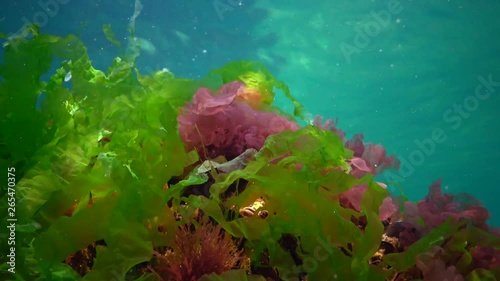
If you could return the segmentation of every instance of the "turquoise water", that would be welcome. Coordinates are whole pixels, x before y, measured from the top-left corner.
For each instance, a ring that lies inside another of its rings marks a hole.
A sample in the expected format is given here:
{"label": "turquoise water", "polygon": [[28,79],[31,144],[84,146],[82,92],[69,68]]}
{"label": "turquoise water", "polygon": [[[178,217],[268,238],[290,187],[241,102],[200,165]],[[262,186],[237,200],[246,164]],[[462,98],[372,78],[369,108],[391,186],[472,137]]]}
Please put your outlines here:
{"label": "turquoise water", "polygon": [[[487,207],[492,215],[491,223],[500,227],[500,215],[497,202],[500,197],[500,186],[497,180],[500,156],[500,140],[498,107],[500,103],[500,44],[498,36],[500,27],[500,1],[425,1],[320,1],[314,5],[300,1],[241,1],[227,0],[205,1],[171,1],[144,1],[143,8],[136,22],[136,36],[141,38],[142,53],[138,63],[142,71],[152,71],[166,67],[179,76],[197,78],[229,61],[244,59],[258,60],[266,64],[275,75],[286,83],[312,116],[318,114],[327,118],[339,118],[339,127],[347,132],[348,137],[363,132],[366,141],[383,144],[390,155],[394,154],[404,162],[400,172],[390,171],[380,176],[380,181],[400,181],[406,196],[413,200],[423,199],[432,181],[442,178],[445,192],[472,194]],[[27,21],[40,21],[42,32],[60,35],[75,34],[82,38],[96,67],[104,70],[122,50],[107,41],[102,31],[103,24],[110,24],[118,39],[125,45],[129,20],[134,11],[134,1],[53,1],[15,1],[3,4],[0,13],[0,31],[13,34]],[[291,105],[279,99],[277,103],[289,110]],[[389,189],[398,194],[399,188],[392,184]]]}

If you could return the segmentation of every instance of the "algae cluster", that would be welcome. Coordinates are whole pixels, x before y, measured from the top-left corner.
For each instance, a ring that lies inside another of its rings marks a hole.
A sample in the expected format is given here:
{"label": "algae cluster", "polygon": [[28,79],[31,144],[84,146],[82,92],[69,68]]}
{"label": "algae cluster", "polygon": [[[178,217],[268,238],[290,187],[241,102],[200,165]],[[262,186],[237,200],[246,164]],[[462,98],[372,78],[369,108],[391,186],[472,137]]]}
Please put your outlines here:
{"label": "algae cluster", "polygon": [[[375,182],[370,174],[358,179],[350,174],[348,161],[354,153],[345,148],[342,139],[333,132],[310,124],[295,131],[286,131],[270,136],[252,159],[239,168],[220,172],[214,167],[199,169],[202,162],[223,163],[230,159],[203,159],[203,151],[186,151],[177,130],[179,109],[189,102],[199,87],[216,89],[229,82],[239,80],[261,91],[267,109],[292,119],[303,116],[303,108],[290,94],[285,84],[276,80],[262,65],[252,62],[234,62],[213,71],[201,80],[182,79],[165,70],[148,75],[135,70],[135,58],[117,58],[106,72],[93,68],[82,43],[75,36],[59,37],[38,33],[36,26],[30,26],[30,38],[14,38],[6,46],[4,63],[0,65],[0,139],[1,167],[16,167],[18,181],[16,189],[17,206],[16,275],[10,274],[3,259],[1,267],[2,280],[162,280],[170,280],[168,276],[161,276],[161,257],[180,251],[175,243],[179,229],[195,232],[203,223],[218,225],[244,256],[222,274],[209,273],[198,280],[413,280],[410,273],[408,279],[395,279],[402,274],[415,269],[416,256],[429,252],[436,245],[461,254],[456,267],[465,270],[471,265],[470,245],[493,246],[496,251],[500,249],[499,237],[468,225],[467,221],[447,222],[431,231],[404,251],[387,254],[375,262],[388,223],[379,220],[380,205],[390,193]],[[359,212],[341,205],[339,197],[351,187],[366,184]],[[294,116],[287,115],[271,105],[277,87],[295,104]],[[482,268],[467,273],[467,280],[493,280],[500,270]],[[64,61],[45,83],[40,77],[49,71],[55,57]],[[264,203],[242,215],[237,210],[254,204],[259,197]],[[2,189],[1,213],[6,214],[6,190]],[[46,96],[40,109],[34,106],[43,92]],[[1,243],[2,254],[8,252],[6,243]],[[1,181],[6,182],[6,173],[1,173]],[[6,219],[2,219],[0,227],[5,228]]]}

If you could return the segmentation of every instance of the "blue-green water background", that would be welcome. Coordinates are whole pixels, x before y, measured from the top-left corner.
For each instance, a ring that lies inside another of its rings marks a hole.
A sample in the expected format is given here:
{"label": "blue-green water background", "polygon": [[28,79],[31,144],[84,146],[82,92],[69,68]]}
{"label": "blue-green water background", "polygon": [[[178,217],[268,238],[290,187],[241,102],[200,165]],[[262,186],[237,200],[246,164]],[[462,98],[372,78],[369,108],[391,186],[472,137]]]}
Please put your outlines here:
{"label": "blue-green water background", "polygon": [[[489,96],[481,101],[474,97],[475,90],[481,83],[478,76],[500,82],[500,1],[489,0],[481,1],[371,1],[351,0],[319,1],[211,0],[184,0],[151,1],[143,0],[143,9],[136,23],[136,36],[141,38],[144,51],[139,58],[139,68],[143,71],[152,71],[166,67],[179,76],[198,78],[230,61],[245,59],[261,61],[281,80],[288,84],[292,92],[305,106],[311,116],[318,114],[327,118],[339,118],[339,127],[345,130],[349,137],[356,133],[364,133],[366,141],[383,144],[388,152],[407,162],[405,170],[391,175],[401,182],[406,196],[413,200],[423,199],[433,181],[442,177],[445,192],[472,194],[486,206],[492,215],[491,223],[500,227],[500,189],[499,178],[500,142],[499,123],[500,87],[498,82],[490,88]],[[14,34],[25,22],[40,21],[42,32],[60,35],[76,34],[83,40],[95,67],[105,69],[122,51],[106,40],[102,30],[103,24],[110,24],[120,41],[127,43],[127,27],[134,8],[133,0],[99,1],[54,0],[50,1],[3,1],[0,10],[0,31]],[[426,155],[416,143],[431,138],[435,128],[443,130],[446,139]],[[454,106],[475,101],[478,108],[469,108],[462,116],[454,112]],[[348,57],[342,47],[358,47],[356,52]],[[355,41],[361,33],[366,34],[366,27],[370,33],[365,42]],[[288,110],[292,107],[281,99],[277,99],[277,105]],[[391,16],[387,22],[378,20],[374,13]],[[385,173],[379,180],[385,181],[390,178]],[[391,191],[398,193],[398,189],[391,185]],[[479,93],[486,95],[484,86]],[[53,3],[44,8],[42,3]]]}

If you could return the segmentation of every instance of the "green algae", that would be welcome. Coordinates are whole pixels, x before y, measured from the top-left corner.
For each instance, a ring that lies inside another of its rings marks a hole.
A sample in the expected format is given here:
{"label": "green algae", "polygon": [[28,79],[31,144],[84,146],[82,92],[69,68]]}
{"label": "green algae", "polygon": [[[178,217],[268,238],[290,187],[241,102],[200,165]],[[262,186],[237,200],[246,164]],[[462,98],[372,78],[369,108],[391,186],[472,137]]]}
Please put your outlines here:
{"label": "green algae", "polygon": [[262,100],[263,104],[271,105],[274,100],[276,90],[281,90],[287,99],[291,101],[294,107],[293,116],[298,118],[303,121],[305,117],[305,112],[303,107],[292,95],[287,85],[281,81],[277,80],[267,69],[263,64],[250,61],[237,61],[228,63],[224,67],[212,70],[209,74],[206,79],[214,79],[220,80],[223,84],[238,80],[244,82],[249,87],[258,89],[262,96]]}
{"label": "green algae", "polygon": [[[471,262],[471,257],[464,247],[464,241],[477,241],[478,245],[500,248],[498,238],[474,228],[458,230],[464,225],[445,223],[415,243],[405,252],[386,255],[383,262],[391,270],[384,270],[369,263],[379,246],[384,229],[379,217],[379,207],[389,194],[368,175],[358,180],[348,173],[353,151],[345,149],[342,141],[335,133],[312,126],[306,126],[294,132],[286,131],[270,136],[252,161],[242,169],[226,173],[208,172],[213,182],[209,187],[210,198],[200,195],[182,196],[188,188],[208,183],[208,176],[184,171],[200,160],[196,151],[186,151],[177,131],[177,109],[190,100],[199,87],[217,88],[225,83],[240,80],[261,91],[268,110],[283,113],[272,105],[276,89],[281,90],[295,105],[294,117],[303,118],[303,108],[291,95],[286,85],[275,79],[263,65],[246,61],[230,63],[212,71],[202,80],[191,80],[178,77],[166,70],[144,75],[135,68],[135,56],[128,58],[116,58],[105,72],[93,68],[83,43],[74,36],[61,37],[39,34],[36,26],[27,26],[26,35],[31,33],[32,39],[14,38],[7,45],[4,62],[0,67],[0,115],[0,148],[2,167],[15,166],[20,180],[17,187],[19,225],[38,225],[18,233],[18,259],[27,261],[17,266],[17,280],[113,280],[159,280],[153,273],[131,275],[131,271],[142,263],[152,261],[153,249],[173,245],[175,227],[190,220],[199,208],[234,237],[246,241],[245,250],[253,265],[260,265],[263,254],[268,257],[267,266],[279,271],[283,280],[294,280],[299,272],[307,271],[311,280],[333,279],[346,280],[387,280],[395,271],[402,272],[414,266],[416,256],[450,239],[447,247],[451,250],[465,253],[457,266],[465,269]],[[83,278],[62,261],[73,253],[101,239],[107,244],[95,246],[96,254],[92,269]],[[359,212],[341,207],[338,200],[339,195],[356,185],[367,185]],[[260,197],[266,201],[263,209],[269,214],[267,218],[251,217],[236,217],[231,213]],[[200,280],[265,280],[258,276],[248,276],[244,270],[233,270],[218,276],[213,274],[204,276]],[[294,249],[303,261],[299,265],[279,242],[286,235],[295,237],[300,245]],[[474,270],[466,280],[490,280],[498,271]],[[64,60],[45,83],[40,77],[50,70],[54,57]],[[245,189],[228,198],[226,193],[230,187],[244,183]],[[34,106],[42,91],[46,95],[40,110]],[[352,221],[366,217],[366,227],[362,230]],[[167,203],[175,207],[183,220],[177,222],[173,209]],[[165,187],[173,178],[181,178],[175,184]],[[64,82],[69,76],[71,85],[70,89]],[[6,195],[2,189],[2,203]],[[104,31],[111,35],[107,26]]]}
{"label": "green algae", "polygon": [[[194,208],[200,208],[212,217],[235,237],[245,238],[254,255],[256,261],[264,250],[268,252],[272,266],[285,271],[295,266],[289,254],[280,247],[278,241],[285,232],[300,238],[304,260],[314,260],[318,268],[310,273],[311,279],[336,275],[348,278],[358,278],[363,275],[370,276],[376,280],[384,280],[385,274],[368,265],[368,261],[378,249],[379,245],[373,241],[379,241],[383,233],[383,227],[378,217],[378,207],[387,195],[387,191],[381,188],[369,177],[358,180],[342,171],[346,168],[345,160],[352,156],[352,152],[344,149],[340,138],[331,132],[325,132],[313,126],[308,126],[295,132],[283,132],[269,137],[264,146],[256,156],[256,160],[248,165],[245,169],[234,171],[212,185],[211,190],[212,198],[199,200],[199,197],[191,197],[186,201]],[[227,200],[226,205],[246,206],[258,197],[262,197],[266,203],[265,209],[271,214],[264,220],[257,218],[239,218],[228,222],[219,206],[220,200],[219,195],[238,179],[243,179],[249,182],[245,190],[240,194]],[[355,213],[343,208],[333,198],[353,186],[367,182],[369,187],[363,198],[363,213]],[[367,215],[368,224],[363,234],[350,220],[351,215]],[[315,248],[321,246],[319,241],[329,241],[326,249],[329,253],[328,257],[320,261],[314,255]],[[337,248],[348,248],[347,244],[354,242],[352,259],[347,257]],[[332,170],[325,175],[322,170]]]}

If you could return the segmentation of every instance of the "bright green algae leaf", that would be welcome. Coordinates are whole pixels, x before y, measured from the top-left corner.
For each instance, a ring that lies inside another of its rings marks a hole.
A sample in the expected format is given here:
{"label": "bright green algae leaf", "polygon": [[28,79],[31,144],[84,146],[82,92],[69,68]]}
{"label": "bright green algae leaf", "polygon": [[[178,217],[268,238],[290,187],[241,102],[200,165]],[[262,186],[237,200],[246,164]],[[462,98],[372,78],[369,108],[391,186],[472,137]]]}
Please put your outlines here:
{"label": "bright green algae leaf", "polygon": [[396,270],[400,272],[407,270],[415,265],[415,259],[417,255],[427,252],[434,246],[440,245],[454,233],[459,229],[462,224],[452,224],[450,219],[448,220],[440,226],[434,229],[428,234],[417,241],[409,247],[405,252],[399,253],[389,254],[384,256],[384,262],[391,266]]}
{"label": "bright green algae leaf", "polygon": [[[500,249],[500,238],[470,225],[466,225],[467,221],[454,222],[450,219],[440,226],[436,228],[410,246],[405,252],[390,254],[384,256],[384,263],[391,266],[400,273],[414,266],[418,255],[428,252],[432,248],[436,246],[443,247],[448,255],[453,256],[452,253],[459,255],[460,259],[453,264],[458,272],[464,272],[472,262],[472,257],[469,251],[465,249],[466,246],[471,247],[479,246],[486,247],[492,247],[497,250]],[[500,273],[498,269],[487,270],[483,269],[476,269],[466,276],[465,280],[496,280],[492,277]]]}
{"label": "bright green algae leaf", "polygon": [[88,245],[96,241],[103,239],[106,235],[108,223],[111,223],[111,210],[116,206],[117,197],[110,197],[94,204],[91,208],[86,209],[76,214],[72,217],[61,217],[58,221],[51,225],[49,229],[40,235],[35,242],[35,253],[37,258],[40,262],[40,268],[46,275],[48,279],[51,275],[51,268],[71,254]]}
{"label": "bright green algae leaf", "polygon": [[148,232],[142,222],[144,215],[142,207],[147,205],[138,204],[136,199],[142,195],[132,185],[129,190],[124,193],[130,193],[117,196],[123,200],[119,200],[117,208],[122,212],[115,210],[112,211],[109,224],[106,226],[107,230],[104,240],[108,246],[105,247],[97,246],[97,256],[91,271],[82,280],[101,280],[122,279],[131,268],[136,265],[150,260],[152,256],[152,245],[148,237]]}
{"label": "bright green algae leaf", "polygon": [[[18,215],[41,225],[35,233],[31,231],[18,236],[20,258],[22,259],[28,242],[35,237],[34,250],[37,258],[28,269],[20,265],[18,270],[27,272],[35,264],[46,278],[53,280],[75,279],[75,272],[68,266],[60,264],[67,256],[103,238],[109,246],[99,247],[94,270],[85,278],[97,280],[111,280],[111,267],[119,264],[120,268],[113,268],[121,276],[132,266],[150,259],[153,240],[156,245],[163,243],[155,233],[148,230],[142,225],[152,221],[173,222],[173,217],[161,213],[164,194],[162,188],[172,176],[182,174],[183,168],[197,160],[185,152],[176,128],[177,106],[193,96],[197,83],[169,76],[169,83],[157,76],[157,84],[163,83],[159,91],[141,83],[135,79],[134,63],[117,58],[106,74],[91,67],[84,45],[74,36],[60,37],[38,35],[29,40],[19,39],[16,48],[7,49],[5,62],[0,69],[4,79],[0,85],[5,116],[1,132],[11,131],[19,135],[0,135],[8,163],[19,163],[19,170],[26,169],[26,173],[16,173],[21,180],[18,184]],[[49,69],[53,55],[66,59],[46,84],[39,82],[39,77]],[[41,110],[34,107],[38,95],[43,90],[46,94]],[[70,77],[71,91],[64,87],[63,80]],[[133,196],[125,196],[125,190],[137,190]],[[89,194],[94,198],[94,204],[88,208]],[[27,144],[16,140],[19,136],[26,138]],[[117,193],[119,200],[109,196]],[[24,69],[18,67],[26,61]],[[31,281],[37,277],[25,277]],[[64,216],[68,211],[71,217]]]}
{"label": "bright green algae leaf", "polygon": [[[468,225],[468,226],[462,228],[451,236],[442,247],[450,255],[454,254],[461,257],[455,263],[454,265],[458,272],[467,272],[468,267],[472,264],[473,260],[472,253],[466,248],[485,247],[490,247],[496,250],[500,250],[500,237],[497,236],[491,233],[486,232],[476,227]],[[465,280],[494,280],[493,276],[500,276],[500,269],[493,268],[489,270],[481,269],[474,270],[466,276]]]}
{"label": "bright green algae leaf", "polygon": [[119,47],[121,46],[121,43],[117,40],[115,35],[111,28],[111,26],[110,24],[106,24],[104,25],[103,26],[103,31],[105,35],[107,40]]}
{"label": "bright green algae leaf", "polygon": [[[286,131],[269,137],[264,146],[244,169],[225,174],[211,174],[215,182],[210,188],[211,198],[200,196],[181,197],[186,188],[207,182],[208,177],[194,173],[184,174],[185,168],[199,161],[196,151],[186,152],[177,132],[177,110],[191,99],[199,87],[215,89],[225,83],[239,80],[263,92],[266,110],[282,113],[272,105],[276,89],[282,91],[295,105],[295,117],[302,117],[303,109],[291,96],[287,86],[276,79],[260,64],[249,62],[234,62],[215,70],[200,81],[178,78],[165,69],[146,76],[136,71],[134,58],[116,58],[107,72],[92,68],[85,46],[74,36],[59,37],[40,34],[32,29],[33,39],[16,38],[6,49],[6,60],[0,67],[0,104],[4,117],[0,123],[0,148],[3,164],[14,163],[21,173],[22,180],[18,184],[19,216],[27,219],[20,222],[18,257],[28,264],[19,266],[20,275],[27,281],[39,278],[37,271],[47,280],[77,280],[80,276],[62,261],[68,256],[98,240],[104,240],[107,246],[96,246],[97,254],[93,268],[83,280],[107,280],[123,278],[132,267],[151,259],[153,247],[169,246],[174,242],[173,229],[182,222],[175,221],[173,210],[165,206],[166,201],[173,204],[188,203],[178,211],[183,218],[190,218],[199,207],[234,237],[246,239],[246,251],[256,265],[264,252],[268,255],[270,266],[279,270],[285,280],[294,280],[300,271],[308,271],[310,280],[335,279],[344,280],[385,280],[392,271],[385,272],[369,264],[369,260],[378,249],[383,230],[378,214],[380,205],[388,193],[369,176],[359,179],[348,174],[349,166],[345,161],[353,156],[336,134],[310,125],[294,132]],[[498,239],[475,229],[459,230],[461,225],[446,223],[419,240],[404,253],[385,255],[384,262],[398,272],[413,267],[415,256],[451,237],[447,245],[450,251],[464,252],[464,241],[477,241],[478,245],[499,247]],[[269,215],[265,220],[258,217],[233,218],[229,216],[231,207],[249,206],[258,197],[264,198]],[[337,196],[356,185],[367,185],[359,212],[340,207]],[[296,250],[303,260],[303,266],[296,266],[290,254],[278,242],[285,233],[297,238],[299,245]],[[208,275],[202,280],[261,280],[260,276],[246,276],[242,270],[226,272],[220,276]],[[65,60],[46,83],[39,79],[50,67],[54,56]],[[230,186],[246,180],[246,189],[227,200],[222,197]],[[488,280],[499,271],[474,270],[466,280]],[[472,261],[467,251],[457,263],[457,268],[466,268]],[[350,219],[366,216],[367,225],[362,232]],[[34,105],[41,92],[47,94],[41,109],[36,109]],[[182,176],[181,180],[164,190],[170,178]],[[156,280],[152,274],[145,274],[138,280]],[[158,232],[159,228],[167,228],[166,233]],[[65,81],[71,84],[71,90],[65,87]]]}
{"label": "bright green algae leaf", "polygon": [[371,180],[366,190],[363,195],[362,202],[362,206],[363,212],[366,217],[367,222],[362,239],[354,240],[353,260],[351,265],[354,272],[358,272],[360,280],[370,277],[370,280],[385,280],[384,276],[380,274],[376,275],[372,267],[370,267],[367,261],[375,254],[379,247],[379,242],[384,232],[384,228],[379,218],[379,208],[382,204],[383,200],[388,196],[388,192],[372,180]]}
{"label": "bright green algae leaf", "polygon": [[294,107],[293,115],[302,120],[305,118],[304,114],[305,114],[303,106],[292,96],[288,87],[285,83],[276,79],[267,69],[264,65],[256,62],[248,61],[235,61],[228,64],[221,68],[212,70],[209,76],[210,78],[220,76],[223,84],[235,81],[241,81],[251,88],[255,88],[259,90],[263,97],[263,103],[270,105],[274,100],[275,93],[273,89],[278,89],[282,91],[289,100],[293,103]]}
{"label": "bright green algae leaf", "polygon": [[[5,48],[4,61],[0,66],[0,76],[4,78],[0,83],[0,151],[2,167],[12,166],[16,167],[16,177],[21,178],[29,167],[33,164],[31,160],[37,150],[51,138],[53,133],[44,126],[46,121],[41,112],[36,110],[35,105],[38,97],[42,92],[44,85],[38,78],[50,69],[52,61],[52,53],[50,45],[45,38],[35,37],[30,43],[16,42],[15,46],[9,45]],[[1,180],[6,183],[6,172],[0,176]]]}
{"label": "bright green algae leaf", "polygon": [[[378,217],[378,209],[388,192],[375,183],[371,177],[357,179],[350,175],[346,174],[347,166],[345,159],[352,157],[352,152],[345,149],[339,137],[331,132],[323,131],[313,126],[308,126],[295,132],[285,131],[269,137],[264,146],[256,156],[256,161],[250,163],[242,170],[238,170],[226,175],[214,175],[216,182],[211,187],[212,199],[192,196],[185,201],[193,208],[200,208],[222,225],[224,229],[236,237],[247,238],[246,244],[254,261],[265,251],[269,256],[271,265],[284,274],[286,280],[292,280],[300,272],[315,264],[309,275],[313,280],[335,275],[355,281],[360,276],[370,276],[376,280],[384,280],[387,274],[368,265],[368,261],[378,248],[383,231],[383,227]],[[240,179],[248,181],[246,188],[242,193],[229,199],[223,204],[227,206],[248,206],[257,198],[262,197],[266,202],[264,208],[270,215],[264,220],[257,217],[245,217],[228,221],[219,206],[222,202],[219,197],[228,187]],[[369,187],[365,193],[362,204],[363,212],[359,213],[341,207],[336,199],[340,194],[359,184],[367,184]],[[300,238],[301,249],[296,249],[308,263],[299,268],[294,263],[289,253],[283,250],[277,242],[285,232]],[[368,225],[363,233],[350,220],[351,216],[362,216],[367,215]],[[354,242],[352,259],[345,255],[339,248],[348,249],[347,244]]]}
{"label": "bright green algae leaf", "polygon": [[481,269],[476,269],[471,272],[465,279],[467,281],[496,281],[498,280],[498,276],[500,276],[500,269],[496,268],[497,269],[488,270],[480,268]]}
{"label": "bright green algae leaf", "polygon": [[[212,186],[211,192],[214,194],[220,194],[226,190],[229,185],[239,178],[260,180],[262,177],[256,173],[271,162],[276,162],[277,166],[283,167],[290,171],[301,171],[297,174],[312,184],[317,185],[324,175],[323,171],[328,171],[333,169],[342,170],[347,170],[348,164],[344,161],[352,156],[352,151],[345,149],[339,137],[330,131],[324,131],[314,126],[308,126],[295,132],[287,131],[268,137],[263,147],[256,156],[257,160],[251,163],[243,170],[237,170],[222,178]],[[346,185],[344,191],[350,189]],[[217,200],[218,196],[213,198]]]}
{"label": "bright green algae leaf", "polygon": [[107,247],[97,246],[97,257],[91,272],[86,275],[84,280],[106,280],[122,276],[133,266],[141,262],[148,261],[152,255],[152,246],[148,238],[148,232],[141,222],[143,215],[136,200],[140,195],[132,186],[117,197],[108,197],[94,204],[89,208],[81,211],[70,218],[62,218],[51,225],[49,229],[38,237],[35,242],[35,253],[41,270],[45,277],[51,280],[55,278],[53,268],[72,253],[96,241],[103,239],[106,243]]}
{"label": "bright green algae leaf", "polygon": [[[57,37],[32,33],[35,38],[27,40],[20,37],[2,67],[2,93],[19,92],[19,102],[6,105],[7,127],[26,121],[31,127],[21,130],[33,143],[20,145],[14,140],[2,135],[8,155],[9,161],[19,159],[19,167],[27,170],[18,186],[20,207],[19,214],[40,224],[36,232],[30,231],[26,241],[36,237],[33,249],[36,257],[35,263],[42,275],[53,280],[75,279],[75,273],[70,267],[61,263],[67,256],[98,240],[104,239],[108,246],[98,246],[95,268],[87,275],[87,279],[108,279],[113,260],[120,259],[121,267],[117,271],[121,277],[131,267],[150,258],[152,246],[168,245],[173,237],[159,237],[157,232],[145,230],[141,222],[156,230],[160,225],[174,227],[173,213],[163,212],[162,203],[174,196],[161,189],[172,176],[183,174],[183,168],[199,160],[191,153],[187,154],[177,132],[177,109],[191,99],[196,90],[207,83],[177,78],[167,71],[159,71],[150,76],[134,71],[134,61],[117,58],[106,72],[94,69],[86,53],[86,48],[75,36]],[[34,78],[27,84],[21,72],[39,79],[50,67],[54,55],[64,60],[60,68],[56,70],[46,84]],[[233,70],[219,75],[221,80],[228,79],[230,73],[248,74],[247,69],[237,70],[227,66],[220,69]],[[46,95],[39,110],[33,106],[42,90]],[[132,187],[140,191],[130,198],[123,194]],[[184,186],[200,183],[200,179],[188,179],[182,182]],[[38,62],[31,67],[19,69],[23,61]],[[71,84],[71,91],[63,84],[65,80]],[[18,154],[12,148],[18,144]],[[3,99],[10,99],[10,95],[3,95]],[[19,118],[29,116],[30,120]]]}
{"label": "bright green algae leaf", "polygon": [[[100,239],[106,240],[107,247],[99,246],[95,269],[86,278],[101,278],[113,259],[110,253],[121,253],[126,245],[135,245],[136,250],[145,249],[150,238],[156,246],[162,244],[161,239],[152,233],[145,235],[138,222],[159,226],[158,221],[172,224],[174,216],[160,214],[162,204],[170,195],[162,191],[163,186],[172,176],[182,174],[184,168],[198,159],[186,153],[177,133],[177,108],[190,100],[194,93],[204,82],[180,79],[165,71],[160,71],[150,76],[134,71],[134,61],[117,58],[105,73],[93,68],[87,55],[85,46],[74,36],[58,37],[32,33],[33,39],[18,38],[14,47],[7,50],[5,63],[1,66],[2,82],[2,105],[7,118],[2,132],[19,128],[19,124],[26,123],[23,130],[17,130],[20,136],[2,135],[3,146],[9,163],[19,162],[19,169],[24,168],[27,172],[18,185],[20,207],[19,214],[27,218],[34,218],[42,227],[38,230],[34,248],[41,272],[48,278],[65,279],[63,272],[73,276],[72,270],[67,266],[59,264],[65,257]],[[133,187],[142,191],[122,209],[113,205],[115,192],[123,200],[124,187]],[[53,56],[64,59],[61,68],[57,69],[46,84],[37,79],[50,68]],[[130,253],[122,252],[131,259],[123,261],[125,269],[147,259],[143,253],[135,258]],[[46,95],[40,111],[33,106],[42,90]],[[131,234],[125,238],[107,232],[106,226]],[[131,215],[136,215],[137,224],[128,221]],[[18,143],[17,137],[27,139],[27,143]],[[64,86],[64,80],[71,84],[71,91]],[[124,241],[124,245],[111,244],[116,240]],[[88,206],[91,195],[95,202],[92,206]],[[184,185],[194,184],[200,180],[188,181]],[[222,74],[220,79],[227,79],[228,74]],[[30,80],[22,73],[35,78]]]}

